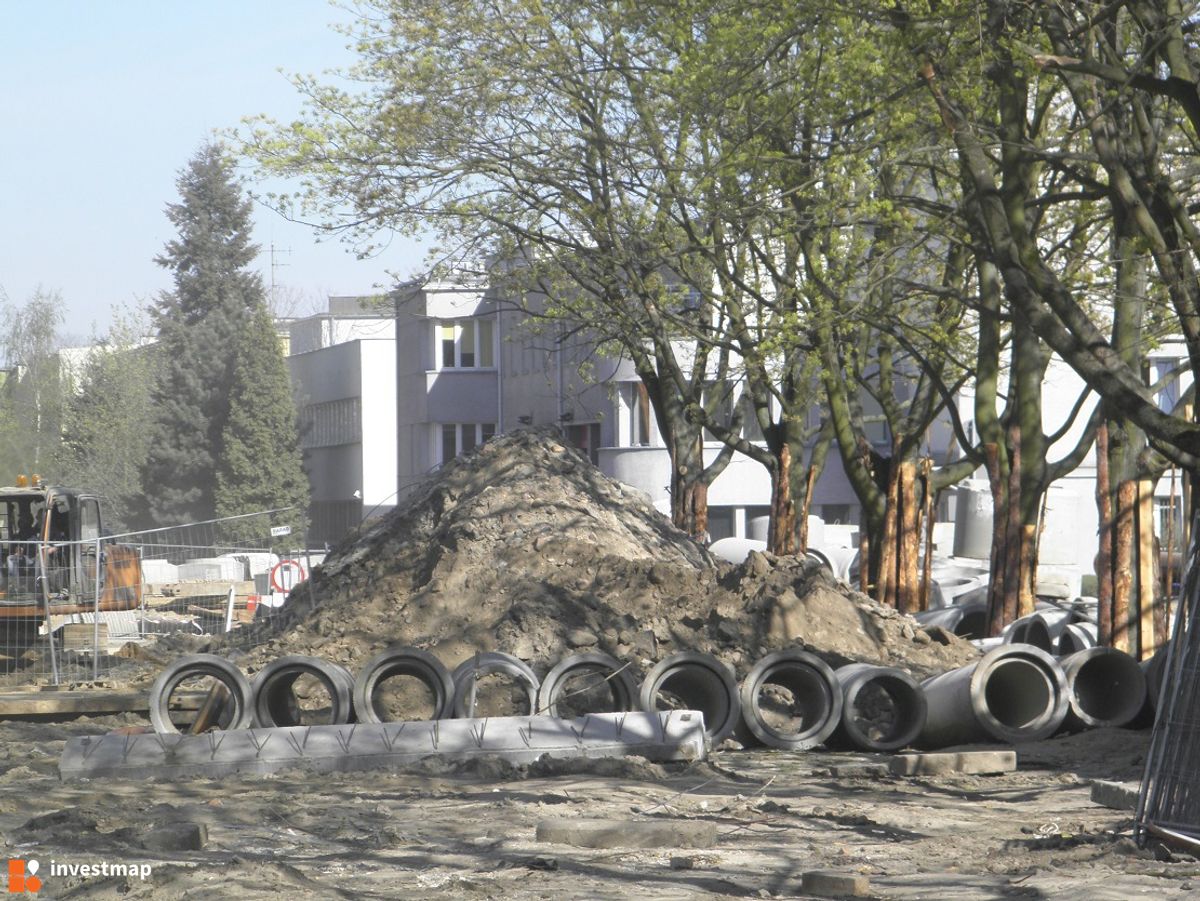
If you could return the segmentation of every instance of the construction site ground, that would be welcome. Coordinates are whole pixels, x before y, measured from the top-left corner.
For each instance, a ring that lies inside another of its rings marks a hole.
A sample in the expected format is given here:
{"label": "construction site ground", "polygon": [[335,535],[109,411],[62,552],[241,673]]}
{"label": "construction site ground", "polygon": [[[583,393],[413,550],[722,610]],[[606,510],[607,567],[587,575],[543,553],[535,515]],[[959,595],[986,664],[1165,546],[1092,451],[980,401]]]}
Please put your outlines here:
{"label": "construction site ground", "polygon": [[[725,751],[695,764],[659,765],[638,759],[568,762],[518,769],[499,761],[476,762],[463,770],[433,761],[414,772],[311,775],[302,772],[210,781],[61,782],[55,768],[66,738],[146,723],[135,714],[65,723],[0,722],[0,825],[10,858],[38,859],[44,877],[41,898],[138,899],[319,897],[368,898],[805,898],[803,874],[821,869],[868,877],[870,897],[894,899],[1111,899],[1200,897],[1200,861],[1179,849],[1137,847],[1132,839],[1132,812],[1101,807],[1089,800],[1092,779],[1137,780],[1150,734],[1146,731],[1098,730],[1018,747],[1019,769],[1004,775],[906,778],[846,772],[848,766],[871,756],[829,752]],[[538,841],[536,827],[542,821],[593,818],[640,824],[714,823],[718,837],[712,848],[584,848]],[[50,864],[148,863],[150,876],[78,877],[47,875]],[[144,846],[189,833],[188,826],[203,826],[207,839],[198,851],[186,837],[177,847],[151,851]]]}
{"label": "construction site ground", "polygon": [[[316,775],[302,771],[214,780],[63,782],[56,769],[67,738],[147,726],[143,713],[129,712],[62,722],[0,721],[0,826],[10,860],[39,861],[40,898],[451,898],[556,899],[569,898],[806,897],[805,874],[823,870],[868,880],[868,896],[901,899],[1055,898],[1106,899],[1200,897],[1200,861],[1177,849],[1134,845],[1131,812],[1091,802],[1090,781],[1140,779],[1149,732],[1106,728],[1018,747],[1019,769],[1006,774],[897,778],[851,765],[871,758],[823,751],[718,750],[708,761],[668,766],[629,759],[518,768],[493,760],[462,768],[429,761],[417,772]],[[117,659],[107,676],[114,691],[144,691],[163,667],[184,654],[209,651],[229,657],[250,676],[284,655],[313,654],[357,672],[384,647],[409,644],[434,653],[449,668],[483,650],[511,653],[542,674],[569,653],[602,651],[626,662],[638,678],[680,650],[713,653],[740,679],[767,653],[801,647],[836,667],[854,661],[896,666],[920,678],[977,662],[979,650],[943,629],[927,628],[838,581],[811,560],[754,553],[737,567],[717,561],[634,490],[609,479],[550,431],[508,433],[447,464],[403,504],[333,551],[276,615],[220,635],[165,634]],[[615,822],[610,847],[584,848],[537,839],[540,822],[599,818]],[[149,876],[63,875],[70,865],[153,864]],[[647,822],[669,830],[651,848],[627,848]],[[716,829],[712,847],[678,848],[690,830]]]}

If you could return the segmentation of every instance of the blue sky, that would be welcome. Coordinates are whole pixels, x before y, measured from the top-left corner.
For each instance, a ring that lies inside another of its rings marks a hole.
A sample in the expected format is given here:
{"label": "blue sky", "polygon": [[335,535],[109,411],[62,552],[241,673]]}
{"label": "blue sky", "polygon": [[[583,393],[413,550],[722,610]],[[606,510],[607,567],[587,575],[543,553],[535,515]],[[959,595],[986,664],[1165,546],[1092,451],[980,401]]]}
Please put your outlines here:
{"label": "blue sky", "polygon": [[[12,301],[23,302],[39,286],[60,291],[66,301],[68,334],[84,338],[109,324],[113,306],[137,306],[171,286],[170,274],[152,261],[173,234],[163,209],[177,198],[176,174],[214,130],[236,127],[243,117],[261,113],[285,120],[299,110],[301,100],[280,70],[291,73],[319,73],[351,62],[345,38],[328,27],[332,21],[346,21],[347,13],[321,0],[205,0],[201,2],[2,0],[0,35],[0,112],[5,126],[0,144],[0,286]],[[421,255],[411,242],[396,239],[381,256],[361,262],[336,239],[317,244],[311,231],[259,206],[255,213],[255,239],[264,249],[257,265],[269,285],[268,246],[278,247],[275,283],[309,311],[329,294],[363,293],[419,269]]]}

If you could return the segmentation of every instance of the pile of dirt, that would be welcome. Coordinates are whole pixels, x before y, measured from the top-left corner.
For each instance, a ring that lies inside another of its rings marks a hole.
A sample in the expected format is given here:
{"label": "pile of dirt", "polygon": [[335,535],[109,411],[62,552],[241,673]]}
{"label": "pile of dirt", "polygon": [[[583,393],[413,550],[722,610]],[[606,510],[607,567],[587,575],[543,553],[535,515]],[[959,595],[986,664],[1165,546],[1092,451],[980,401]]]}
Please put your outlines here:
{"label": "pile of dirt", "polygon": [[654,509],[640,493],[609,478],[549,430],[523,430],[494,438],[469,455],[449,462],[401,506],[354,541],[335,550],[289,600],[286,614],[246,661],[251,670],[283,654],[310,653],[353,667],[393,643],[427,647],[451,667],[481,649],[511,653],[543,671],[571,650],[598,649],[645,667],[681,649],[713,652],[742,673],[771,649],[800,644],[836,663],[858,660],[900,665],[920,675],[963,665],[978,656],[971,645],[940,632],[927,633],[913,622],[838,583],[811,561],[755,554],[741,567],[721,563]]}

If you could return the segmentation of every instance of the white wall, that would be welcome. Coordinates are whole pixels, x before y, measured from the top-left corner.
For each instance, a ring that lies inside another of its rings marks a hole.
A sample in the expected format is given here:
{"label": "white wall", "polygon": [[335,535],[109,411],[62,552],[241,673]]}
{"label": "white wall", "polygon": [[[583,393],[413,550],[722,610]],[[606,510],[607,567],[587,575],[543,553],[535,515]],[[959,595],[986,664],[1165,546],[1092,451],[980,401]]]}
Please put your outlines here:
{"label": "white wall", "polygon": [[377,506],[395,504],[397,488],[396,458],[397,454],[397,406],[395,373],[396,369],[396,345],[394,339],[356,342],[361,351],[362,441],[362,466],[361,487],[363,504],[367,511]]}

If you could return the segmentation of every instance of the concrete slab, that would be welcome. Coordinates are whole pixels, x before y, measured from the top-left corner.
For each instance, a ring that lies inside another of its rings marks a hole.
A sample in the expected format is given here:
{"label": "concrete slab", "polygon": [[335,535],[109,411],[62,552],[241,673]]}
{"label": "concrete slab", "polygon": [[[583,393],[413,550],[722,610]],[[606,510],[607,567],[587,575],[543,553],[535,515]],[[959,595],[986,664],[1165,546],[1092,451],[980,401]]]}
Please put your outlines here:
{"label": "concrete slab", "polygon": [[542,821],[537,824],[536,836],[538,841],[594,849],[627,848],[657,849],[664,848],[710,848],[715,844],[717,835],[716,824],[710,821],[667,819],[642,820],[586,819],[571,818]]}
{"label": "concrete slab", "polygon": [[829,768],[830,775],[836,778],[877,778],[891,775],[892,771],[889,763],[854,763],[852,764],[836,764]]}
{"label": "concrete slab", "polygon": [[892,775],[909,776],[931,776],[955,774],[972,775],[1000,774],[1015,771],[1017,767],[1016,752],[1011,750],[899,754],[894,756],[888,764]]}
{"label": "concrete slab", "polygon": [[142,836],[139,842],[144,849],[161,852],[192,851],[204,850],[208,841],[207,827],[201,823],[181,823],[162,825],[153,827]]}
{"label": "concrete slab", "polygon": [[844,871],[828,870],[819,870],[805,873],[802,878],[802,891],[808,894],[824,897],[837,898],[847,898],[868,897],[870,893],[870,883],[867,876]]}
{"label": "concrete slab", "polygon": [[1126,783],[1097,780],[1091,783],[1091,802],[1116,810],[1129,811],[1136,811],[1140,790],[1140,783]]}
{"label": "concrete slab", "polygon": [[499,757],[516,764],[531,763],[543,757],[592,758],[636,755],[658,761],[703,759],[707,752],[703,715],[697,711],[599,713],[570,720],[545,716],[448,719],[431,721],[252,729],[191,735],[176,734],[106,735],[78,737],[67,741],[58,767],[62,778],[209,778],[238,773],[273,773],[294,767],[320,773],[386,769],[432,757],[458,761],[481,757]]}

